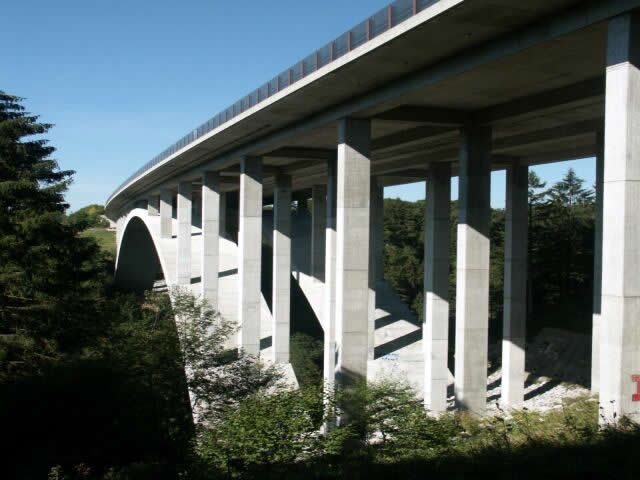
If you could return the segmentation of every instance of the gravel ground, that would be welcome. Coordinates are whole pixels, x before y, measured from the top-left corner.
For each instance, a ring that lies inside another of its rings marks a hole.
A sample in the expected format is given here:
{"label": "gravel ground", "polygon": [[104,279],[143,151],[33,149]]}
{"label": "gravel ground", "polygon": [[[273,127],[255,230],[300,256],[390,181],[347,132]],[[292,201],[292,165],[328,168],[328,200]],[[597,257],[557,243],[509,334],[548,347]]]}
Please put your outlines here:
{"label": "gravel ground", "polygon": [[[530,374],[529,379],[525,384],[525,400],[523,407],[529,410],[542,412],[561,408],[564,400],[573,398],[582,397],[590,395],[590,391],[583,386],[562,381],[546,377],[534,377]],[[487,410],[487,414],[498,414],[504,412],[499,406],[499,402],[501,393],[501,370],[497,370],[488,376],[488,387]],[[448,400],[450,409],[454,410],[454,395],[449,395]]]}
{"label": "gravel ground", "polygon": [[[590,391],[587,387],[590,376],[590,336],[549,328],[541,331],[534,341],[527,345],[527,369],[530,373],[525,384],[525,400],[522,407],[534,411],[545,411],[562,408],[564,400],[591,395]],[[497,414],[503,411],[499,406],[501,391],[501,368],[492,368],[488,377],[487,388],[488,414]],[[501,345],[497,344],[489,347],[489,364],[499,366]],[[448,398],[449,408],[454,409],[453,391]]]}

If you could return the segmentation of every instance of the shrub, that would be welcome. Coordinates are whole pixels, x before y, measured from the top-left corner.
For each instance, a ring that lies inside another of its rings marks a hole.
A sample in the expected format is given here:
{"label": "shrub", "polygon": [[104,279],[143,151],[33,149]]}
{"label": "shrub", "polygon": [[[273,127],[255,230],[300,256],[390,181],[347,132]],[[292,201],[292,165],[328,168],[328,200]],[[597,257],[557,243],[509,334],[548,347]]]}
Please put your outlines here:
{"label": "shrub", "polygon": [[221,421],[215,425],[202,431],[197,446],[197,453],[211,465],[232,474],[255,469],[291,463],[307,455],[313,455],[318,447],[318,431],[321,424],[323,412],[322,396],[317,388],[292,391],[282,391],[270,394],[258,393],[241,401],[238,406],[229,408]]}

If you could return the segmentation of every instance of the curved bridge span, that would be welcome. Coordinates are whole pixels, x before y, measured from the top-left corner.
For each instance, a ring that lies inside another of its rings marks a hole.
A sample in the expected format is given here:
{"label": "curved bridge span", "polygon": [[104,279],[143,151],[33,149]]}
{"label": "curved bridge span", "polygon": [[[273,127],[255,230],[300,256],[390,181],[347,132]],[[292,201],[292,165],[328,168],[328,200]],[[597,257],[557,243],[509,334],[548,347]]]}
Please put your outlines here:
{"label": "curved bridge span", "polygon": [[[301,296],[310,322],[316,322],[325,334],[325,381],[345,385],[359,379],[393,376],[409,379],[423,393],[426,407],[437,413],[447,409],[447,386],[453,381],[456,406],[480,415],[486,411],[487,371],[490,199],[492,170],[507,170],[506,202],[502,405],[510,407],[522,405],[524,388],[527,242],[527,178],[530,165],[595,156],[597,205],[594,274],[592,391],[599,392],[604,423],[625,415],[640,421],[640,344],[638,252],[640,146],[635,130],[640,121],[640,70],[640,0],[514,2],[503,0],[398,1],[333,42],[288,70],[235,105],[197,129],[135,172],[107,201],[107,215],[118,224],[117,282],[131,289],[146,289],[160,274],[168,284],[189,287],[241,326],[236,344],[244,350],[287,365],[293,309]],[[383,280],[383,187],[426,180],[424,322],[419,323]],[[455,342],[449,339],[449,220],[451,176],[459,176],[455,324]],[[446,359],[455,343],[454,379]]]}

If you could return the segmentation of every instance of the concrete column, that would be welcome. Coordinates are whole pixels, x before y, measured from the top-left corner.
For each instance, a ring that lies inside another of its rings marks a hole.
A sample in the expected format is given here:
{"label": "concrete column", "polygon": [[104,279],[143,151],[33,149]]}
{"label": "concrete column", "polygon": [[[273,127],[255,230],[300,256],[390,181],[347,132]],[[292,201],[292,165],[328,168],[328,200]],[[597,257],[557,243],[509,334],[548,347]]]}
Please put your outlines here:
{"label": "concrete column", "polygon": [[504,407],[520,407],[524,400],[526,333],[526,309],[528,230],[528,166],[515,164],[506,170],[506,197],[504,251],[504,290],[501,403]]}
{"label": "concrete column", "polygon": [[162,190],[160,197],[160,234],[161,238],[172,238],[172,228],[173,204],[172,206],[173,193],[169,190]]}
{"label": "concrete column", "polygon": [[325,185],[314,185],[312,188],[312,231],[311,254],[311,274],[317,280],[324,281],[325,273],[325,251],[326,207],[326,199],[327,189]]}
{"label": "concrete column", "polygon": [[308,199],[306,198],[304,199],[298,199],[297,202],[297,213],[300,215],[307,214],[309,213],[308,206]]}
{"label": "concrete column", "polygon": [[262,236],[262,159],[254,157],[243,157],[241,161],[239,217],[239,321],[240,326],[239,347],[246,354],[258,356],[260,348],[261,290],[261,258]]}
{"label": "concrete column", "polygon": [[326,231],[325,277],[325,283],[323,311],[324,345],[324,380],[326,388],[331,391],[334,385],[336,346],[336,317],[335,313],[336,291],[336,242],[337,238],[336,229],[336,204],[337,182],[337,158],[327,161],[328,172],[327,185]]}
{"label": "concrete column", "polygon": [[640,32],[640,15],[630,13],[615,18],[609,21],[606,74],[603,215],[602,276],[600,366],[600,405],[601,423],[614,422],[625,416],[634,421],[640,421],[640,323],[638,315],[640,308],[640,210],[640,139],[637,133],[640,128]]}
{"label": "concrete column", "polygon": [[290,327],[290,307],[291,295],[290,291],[291,279],[291,175],[277,175],[274,192],[274,218],[273,241],[273,263],[272,306],[273,320],[272,337],[273,341],[272,352],[274,363],[289,363]]}
{"label": "concrete column", "polygon": [[336,382],[340,385],[348,385],[355,381],[367,379],[368,317],[369,224],[370,190],[370,138],[371,124],[369,120],[346,118],[338,122],[337,200],[336,282],[336,322],[338,358],[336,368]]}
{"label": "concrete column", "polygon": [[121,215],[117,218],[116,223],[116,244],[118,251],[120,246],[121,241],[124,231],[126,217],[125,217]]}
{"label": "concrete column", "polygon": [[375,246],[375,256],[376,278],[377,281],[384,281],[384,186],[378,186],[376,193],[377,195],[375,204],[376,210],[375,216],[376,222],[374,227],[376,232],[375,237],[376,241]]}
{"label": "concrete column", "polygon": [[431,165],[426,187],[426,193],[424,231],[424,316],[423,324],[424,372],[424,398],[425,408],[436,414],[447,411],[449,302],[449,269],[451,170],[449,163]]}
{"label": "concrete column", "polygon": [[489,268],[490,188],[490,161],[491,131],[490,127],[468,126],[461,130],[461,143],[459,163],[459,203],[457,239],[456,339],[455,344],[455,394],[457,407],[477,415],[483,415],[486,408],[488,331]]}
{"label": "concrete column", "polygon": [[148,198],[148,215],[151,216],[159,216],[160,214],[160,197],[157,195],[150,195]]}
{"label": "concrete column", "polygon": [[369,233],[369,265],[368,284],[369,292],[368,315],[368,360],[374,360],[375,348],[375,321],[376,299],[376,284],[378,276],[378,259],[379,249],[377,248],[379,232],[378,226],[383,220],[378,217],[380,210],[379,205],[382,200],[381,195],[382,188],[378,184],[377,177],[370,177],[370,199],[369,220],[370,224]]}
{"label": "concrete column", "polygon": [[604,170],[604,131],[599,131],[597,135],[596,172],[595,187],[595,231],[594,240],[593,293],[592,339],[591,376],[591,393],[598,393],[600,390],[600,333],[601,311],[602,279],[602,245],[603,233],[602,229],[603,223],[603,192]]}
{"label": "concrete column", "polygon": [[219,198],[220,205],[219,226],[219,235],[223,238],[227,238],[227,197],[226,193],[220,193]]}
{"label": "concrete column", "polygon": [[190,285],[191,279],[191,245],[192,223],[192,185],[190,181],[179,182],[178,190],[177,205],[178,237],[177,235],[177,254],[176,258],[177,262],[176,277],[176,281],[177,285]]}
{"label": "concrete column", "polygon": [[220,211],[219,174],[216,172],[205,172],[203,176],[202,191],[202,245],[201,278],[202,295],[212,309],[218,310],[218,284],[219,262],[219,223]]}

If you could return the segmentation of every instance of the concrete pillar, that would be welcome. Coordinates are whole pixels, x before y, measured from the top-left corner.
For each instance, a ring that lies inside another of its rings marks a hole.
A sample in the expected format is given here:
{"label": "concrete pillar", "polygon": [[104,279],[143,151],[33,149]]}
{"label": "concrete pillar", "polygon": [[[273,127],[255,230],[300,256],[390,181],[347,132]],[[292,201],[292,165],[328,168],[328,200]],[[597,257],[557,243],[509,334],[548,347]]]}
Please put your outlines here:
{"label": "concrete pillar", "polygon": [[218,310],[218,284],[219,262],[219,228],[220,206],[220,195],[219,190],[220,186],[219,175],[217,172],[205,172],[203,176],[202,191],[202,206],[201,210],[202,222],[202,245],[201,278],[202,295],[212,309]]}
{"label": "concrete pillar", "polygon": [[486,408],[488,331],[489,269],[490,187],[490,162],[491,128],[482,126],[467,126],[461,130],[461,143],[459,163],[459,204],[457,236],[456,332],[455,351],[455,394],[457,407],[477,415],[483,415]]}
{"label": "concrete pillar", "polygon": [[376,299],[376,284],[378,277],[378,259],[379,249],[377,248],[379,232],[378,225],[382,223],[383,219],[378,218],[380,211],[379,205],[382,200],[382,188],[378,184],[377,177],[370,177],[370,199],[369,220],[370,224],[369,233],[369,265],[368,284],[369,292],[368,315],[368,360],[374,360],[375,348],[375,321]]}
{"label": "concrete pillar", "polygon": [[290,291],[291,279],[291,175],[277,175],[274,193],[273,265],[272,304],[273,321],[272,336],[272,353],[274,363],[289,363],[290,327],[290,307],[291,295]]}
{"label": "concrete pillar", "polygon": [[306,199],[298,199],[297,202],[297,214],[300,215],[304,215],[309,213],[308,204],[308,198],[304,198]]}
{"label": "concrete pillar", "polygon": [[326,212],[327,216],[326,223],[325,283],[323,311],[324,345],[324,380],[325,386],[329,392],[333,389],[335,372],[336,340],[336,316],[335,312],[336,292],[336,204],[337,182],[337,158],[327,161],[328,172],[327,181],[327,205]]}
{"label": "concrete pillar", "polygon": [[173,204],[172,206],[173,194],[171,190],[162,190],[160,197],[160,234],[161,238],[172,238],[172,228]]}
{"label": "concrete pillar", "polygon": [[638,315],[640,308],[640,210],[640,137],[636,134],[640,128],[640,32],[640,15],[629,13],[610,20],[608,32],[605,108],[604,184],[603,197],[602,284],[600,346],[600,417],[602,423],[615,422],[624,416],[635,422],[640,421],[640,321]]}
{"label": "concrete pillar", "polygon": [[449,296],[449,269],[451,170],[449,163],[431,165],[426,187],[426,193],[424,231],[424,313],[423,327],[424,369],[424,407],[434,414],[445,412],[447,408],[448,364]]}
{"label": "concrete pillar", "polygon": [[124,231],[126,217],[125,217],[121,215],[117,218],[116,223],[116,244],[118,251],[120,246],[120,245]]}
{"label": "concrete pillar", "polygon": [[157,195],[150,195],[148,198],[148,215],[151,216],[159,216],[160,214],[160,197]]}
{"label": "concrete pillar", "polygon": [[325,185],[314,185],[312,188],[312,231],[311,254],[311,274],[317,280],[324,281],[325,273],[325,262],[326,210],[326,199],[327,189]]}
{"label": "concrete pillar", "polygon": [[191,245],[192,223],[192,185],[190,181],[179,182],[178,190],[177,205],[178,237],[177,235],[177,254],[176,258],[177,262],[176,277],[176,281],[177,285],[190,285],[191,279]]}
{"label": "concrete pillar", "polygon": [[594,256],[593,275],[593,301],[592,334],[591,377],[591,393],[598,393],[600,390],[600,332],[601,310],[602,278],[602,243],[603,203],[604,159],[604,131],[597,132],[597,139],[595,192],[595,224],[594,247],[593,252]]}
{"label": "concrete pillar", "polygon": [[348,385],[355,381],[367,379],[368,317],[369,224],[370,190],[370,140],[371,124],[369,120],[346,118],[338,122],[337,200],[336,282],[336,338],[338,357],[336,367],[336,382],[340,385]]}
{"label": "concrete pillar", "polygon": [[262,159],[255,157],[243,157],[241,161],[239,218],[239,322],[240,326],[239,347],[246,354],[258,356],[260,347],[261,289],[261,258],[262,236]]}
{"label": "concrete pillar", "polygon": [[220,205],[219,226],[219,235],[223,238],[227,238],[227,197],[226,193],[220,193],[219,198]]}
{"label": "concrete pillar", "polygon": [[506,170],[506,197],[504,251],[504,297],[503,320],[501,403],[504,407],[511,408],[521,406],[524,400],[526,333],[526,312],[528,229],[528,166],[515,164]]}
{"label": "concrete pillar", "polygon": [[377,281],[384,281],[384,186],[378,186],[376,200],[375,204],[376,210],[375,216],[376,222],[374,227],[376,232],[375,237],[376,240],[375,245],[375,256],[376,278]]}

